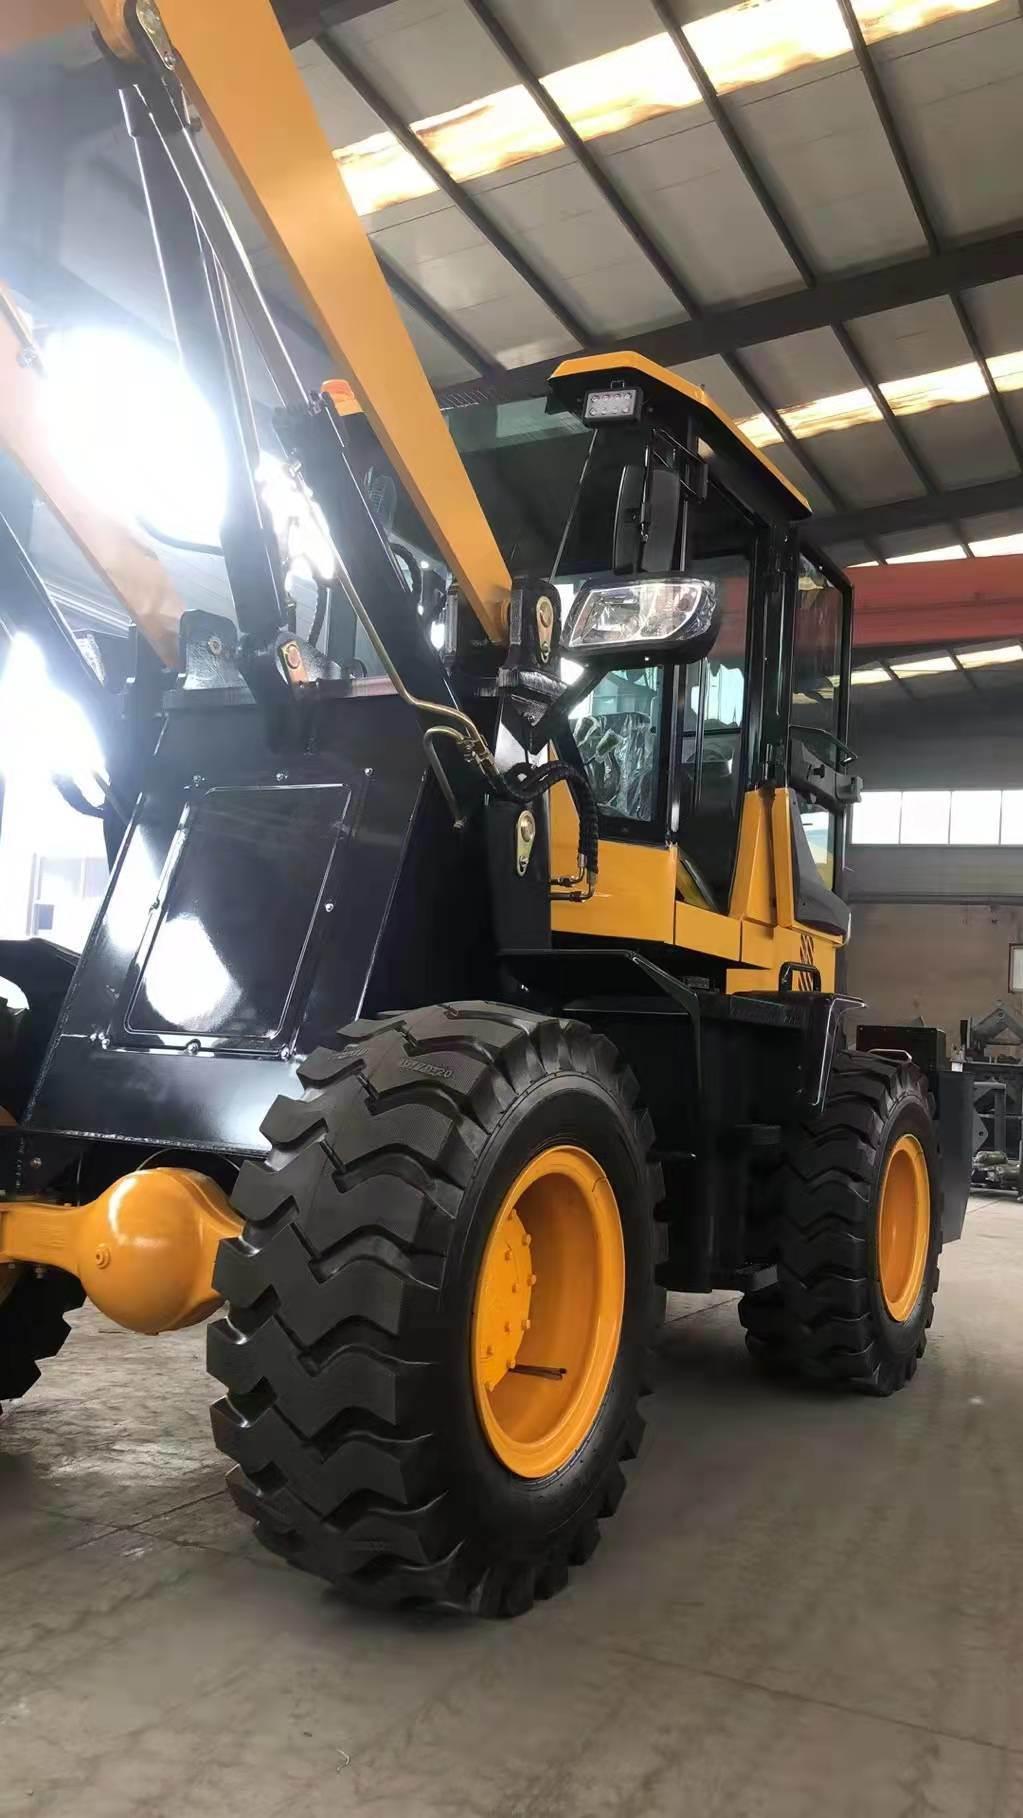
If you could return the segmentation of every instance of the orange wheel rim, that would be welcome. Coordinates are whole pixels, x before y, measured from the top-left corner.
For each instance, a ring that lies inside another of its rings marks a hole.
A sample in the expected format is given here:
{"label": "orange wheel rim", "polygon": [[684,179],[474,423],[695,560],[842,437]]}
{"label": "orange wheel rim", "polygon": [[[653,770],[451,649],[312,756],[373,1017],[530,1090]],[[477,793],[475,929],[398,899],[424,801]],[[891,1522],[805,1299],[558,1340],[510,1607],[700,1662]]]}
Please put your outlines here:
{"label": "orange wheel rim", "polygon": [[625,1258],[620,1216],[614,1190],[599,1163],[583,1149],[565,1146],[544,1151],[523,1169],[501,1203],[484,1252],[477,1283],[471,1337],[472,1372],[477,1411],[490,1447],[510,1472],[533,1480],[553,1474],[574,1455],[592,1428],[608,1388],[620,1344],[625,1288]]}
{"label": "orange wheel rim", "polygon": [[884,1300],[892,1319],[904,1322],[916,1305],[925,1275],[931,1228],[931,1192],[926,1157],[918,1138],[907,1134],[897,1139],[886,1161],[880,1192],[878,1234],[879,1279]]}

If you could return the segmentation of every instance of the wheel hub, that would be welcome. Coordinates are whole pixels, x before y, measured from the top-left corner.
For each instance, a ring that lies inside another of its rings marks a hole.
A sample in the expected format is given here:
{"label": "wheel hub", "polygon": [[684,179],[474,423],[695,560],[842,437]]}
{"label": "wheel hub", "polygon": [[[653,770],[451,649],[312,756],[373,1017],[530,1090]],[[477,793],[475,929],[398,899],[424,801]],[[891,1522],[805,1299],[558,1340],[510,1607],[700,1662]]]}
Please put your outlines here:
{"label": "wheel hub", "polygon": [[497,1210],[478,1274],[471,1340],[471,1360],[476,1407],[489,1445],[504,1465],[519,1477],[540,1478],[559,1470],[586,1440],[607,1392],[619,1348],[625,1289],[624,1244],[616,1196],[600,1164],[583,1149],[561,1145],[541,1153],[521,1172]]}
{"label": "wheel hub", "polygon": [[930,1237],[931,1211],[930,1181],[924,1149],[916,1137],[905,1133],[893,1146],[886,1161],[881,1187],[878,1228],[878,1259],[880,1286],[890,1316],[901,1323],[908,1318],[916,1304],[924,1280]]}
{"label": "wheel hub", "polygon": [[488,1392],[493,1391],[509,1370],[515,1369],[520,1348],[530,1327],[530,1309],[535,1278],[531,1270],[531,1238],[514,1207],[505,1210],[494,1231],[495,1242],[489,1245],[478,1288],[478,1306],[474,1339],[477,1376]]}

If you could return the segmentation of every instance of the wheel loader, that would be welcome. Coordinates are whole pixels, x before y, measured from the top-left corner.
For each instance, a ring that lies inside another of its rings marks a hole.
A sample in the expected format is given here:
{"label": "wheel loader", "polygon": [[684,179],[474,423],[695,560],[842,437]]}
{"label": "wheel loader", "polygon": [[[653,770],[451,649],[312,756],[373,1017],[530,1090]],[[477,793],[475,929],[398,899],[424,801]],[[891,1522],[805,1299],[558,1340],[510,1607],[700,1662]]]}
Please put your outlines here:
{"label": "wheel loader", "polygon": [[[850,917],[842,899],[844,822],[859,790],[847,741],[852,601],[848,582],[812,544],[805,498],[697,386],[629,351],[582,352],[555,367],[544,399],[440,412],[351,206],[269,0],[90,0],[90,11],[136,148],[180,357],[216,409],[232,475],[220,543],[234,611],[200,611],[120,577],[135,624],[130,684],[115,695],[98,683],[10,529],[0,535],[0,620],[38,640],[60,685],[82,699],[104,744],[109,886],[80,959],[40,940],[0,943],[0,972],[28,1002],[4,1015],[0,1147],[0,1398],[21,1397],[68,1335],[65,1314],[86,1299],[133,1331],[170,1332],[210,1316],[207,1365],[224,1390],[211,1419],[234,1499],[269,1549],[365,1602],[512,1616],[558,1591],[593,1551],[638,1449],[663,1291],[731,1289],[756,1364],[882,1398],[910,1383],[928,1342],[942,1243],[961,1234],[968,1183],[971,1106],[938,1030],[871,1025],[863,1047],[850,1047],[839,970]],[[298,621],[254,470],[259,447],[238,321],[274,380],[279,453],[331,550],[314,622]],[[256,215],[335,359],[342,383],[303,387],[202,156],[211,141]]]}

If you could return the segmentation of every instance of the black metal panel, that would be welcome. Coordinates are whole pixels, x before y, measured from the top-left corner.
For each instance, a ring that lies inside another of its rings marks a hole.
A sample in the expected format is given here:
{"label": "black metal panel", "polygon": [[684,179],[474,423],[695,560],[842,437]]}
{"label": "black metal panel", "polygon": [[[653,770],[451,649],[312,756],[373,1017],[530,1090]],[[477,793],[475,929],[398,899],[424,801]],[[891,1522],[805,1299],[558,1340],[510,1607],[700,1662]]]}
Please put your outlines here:
{"label": "black metal panel", "polygon": [[457,828],[432,772],[424,778],[420,800],[409,830],[395,886],[374,956],[362,1012],[370,1016],[426,1003],[475,998],[499,999],[508,995],[499,977],[483,818],[477,814]]}
{"label": "black metal panel", "polygon": [[[288,1026],[292,1008],[313,958],[310,937],[319,917],[336,912],[344,884],[338,859],[340,845],[352,822],[353,790],[348,783],[217,786],[195,792],[195,801],[186,806],[177,838],[180,843],[151,935],[126,994],[119,1037],[147,1042],[151,1036],[183,1033],[253,1047],[279,1042]],[[249,905],[257,899],[265,903],[259,942],[253,942]]]}
{"label": "black metal panel", "polygon": [[941,1071],[937,1077],[937,1110],[943,1193],[942,1233],[946,1243],[959,1238],[962,1233],[970,1189],[974,1139],[974,1076],[970,1072]]}
{"label": "black metal panel", "polygon": [[77,964],[77,956],[49,941],[38,938],[0,941],[0,997],[6,1007],[8,999],[3,987],[8,981],[18,986],[28,1000],[28,1011],[21,1014],[5,1011],[0,1049],[0,1105],[16,1119],[22,1117]]}
{"label": "black metal panel", "polygon": [[[293,1056],[333,1040],[337,1027],[359,1014],[420,798],[424,764],[417,716],[396,697],[325,699],[310,706],[296,747],[284,753],[268,744],[264,712],[205,693],[175,697],[155,763],[68,999],[27,1116],[30,1127],[165,1145],[259,1148],[258,1125],[274,1095],[293,1079]],[[434,883],[439,897],[457,898],[459,876],[453,868]],[[431,956],[419,952],[427,977]]]}
{"label": "black metal panel", "polygon": [[30,1130],[137,1145],[152,1151],[180,1148],[256,1155],[267,1148],[258,1128],[278,1093],[298,1097],[302,1089],[296,1080],[297,1061],[186,1054],[157,1050],[142,1053],[113,1049],[104,1051],[83,1034],[65,1033],[53,1050],[29,1126]]}

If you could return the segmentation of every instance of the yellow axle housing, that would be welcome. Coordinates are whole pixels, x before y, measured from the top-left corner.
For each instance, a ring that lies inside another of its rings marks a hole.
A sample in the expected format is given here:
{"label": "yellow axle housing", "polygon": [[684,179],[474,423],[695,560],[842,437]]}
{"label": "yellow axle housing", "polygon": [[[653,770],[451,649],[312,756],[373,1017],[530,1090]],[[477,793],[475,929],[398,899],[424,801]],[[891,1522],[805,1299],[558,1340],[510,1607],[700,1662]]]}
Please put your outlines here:
{"label": "yellow axle housing", "polygon": [[206,1319],[221,1302],[213,1287],[213,1272],[220,1241],[240,1234],[241,1224],[220,1188],[211,1179],[190,1170],[170,1167],[136,1171],[123,1176],[92,1202],[78,1208],[24,1199],[0,1207],[0,1271],[11,1265],[53,1266],[78,1277],[88,1298],[112,1321],[144,1335],[176,1330]]}

